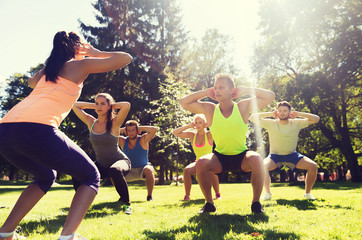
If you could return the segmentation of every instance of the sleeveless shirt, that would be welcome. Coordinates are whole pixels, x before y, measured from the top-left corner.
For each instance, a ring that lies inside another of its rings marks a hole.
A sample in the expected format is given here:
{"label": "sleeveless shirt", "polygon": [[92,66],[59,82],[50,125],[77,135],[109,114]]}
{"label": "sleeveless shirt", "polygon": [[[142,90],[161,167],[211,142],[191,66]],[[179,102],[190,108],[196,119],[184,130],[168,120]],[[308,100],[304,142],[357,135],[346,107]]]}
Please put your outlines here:
{"label": "sleeveless shirt", "polygon": [[23,122],[27,122],[38,123],[52,126],[58,128],[60,124],[69,113],[74,103],[80,96],[83,84],[78,85],[71,81],[58,76],[56,83],[49,81],[45,81],[45,74],[38,82],[30,95],[13,107],[3,118],[0,123]]}
{"label": "sleeveless shirt", "polygon": [[89,138],[95,152],[97,160],[103,167],[108,168],[114,163],[117,161],[126,159],[126,157],[119,147],[118,142],[118,136],[113,135],[111,132],[106,131],[102,133],[94,133],[93,130],[94,125],[97,120],[96,119],[92,125]]}
{"label": "sleeveless shirt", "polygon": [[141,136],[137,136],[137,140],[135,148],[131,149],[129,149],[128,144],[128,140],[129,138],[127,136],[123,149],[124,153],[126,154],[131,161],[132,167],[133,168],[138,168],[143,167],[147,165],[149,161],[148,156],[148,150],[143,149],[139,142]]}
{"label": "sleeveless shirt", "polygon": [[199,146],[196,145],[196,137],[197,133],[195,133],[192,143],[192,147],[194,152],[196,156],[196,161],[201,157],[207,154],[212,153],[212,144],[210,145],[208,141],[207,134],[205,131],[205,141],[203,145]]}
{"label": "sleeveless shirt", "polygon": [[221,114],[219,103],[215,108],[213,116],[213,120],[212,125],[210,128],[214,141],[216,145],[215,151],[221,154],[228,155],[236,155],[246,150],[246,134],[248,129],[248,125],[244,123],[243,119],[241,115],[237,104],[235,102],[234,104],[232,113],[227,119]]}

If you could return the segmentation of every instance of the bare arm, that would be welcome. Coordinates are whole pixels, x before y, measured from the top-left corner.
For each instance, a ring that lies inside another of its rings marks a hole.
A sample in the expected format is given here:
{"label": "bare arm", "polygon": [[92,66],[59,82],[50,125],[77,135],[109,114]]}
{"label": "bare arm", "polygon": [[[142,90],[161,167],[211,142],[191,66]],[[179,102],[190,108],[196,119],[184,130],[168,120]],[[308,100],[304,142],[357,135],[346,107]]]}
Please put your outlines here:
{"label": "bare arm", "polygon": [[80,56],[87,56],[87,58],[80,60],[81,64],[80,65],[82,70],[87,74],[92,73],[98,73],[112,71],[124,67],[130,63],[132,59],[131,55],[127,53],[123,52],[111,52],[101,51],[95,48],[88,44],[84,44],[86,45],[80,46],[77,50],[77,54]]}
{"label": "bare arm", "polygon": [[276,113],[274,112],[265,112],[263,113],[258,113],[252,114],[249,118],[249,120],[253,123],[257,123],[258,121],[259,119],[259,121],[263,118],[271,117],[276,118]]}
{"label": "bare arm", "polygon": [[127,138],[123,136],[119,136],[118,139],[119,146],[120,146],[122,150],[123,150],[125,143],[126,139]]}
{"label": "bare arm", "polygon": [[193,129],[194,127],[194,123],[190,123],[190,124],[180,127],[174,130],[173,133],[176,137],[185,138],[189,138],[191,140],[194,134],[194,132],[188,131],[185,130],[189,129]]}
{"label": "bare arm", "polygon": [[95,103],[83,102],[75,102],[73,105],[73,110],[74,112],[80,120],[82,120],[88,127],[88,129],[91,129],[91,125],[92,125],[95,119],[93,116],[85,112],[83,109],[95,109],[96,106]]}
{"label": "bare arm", "polygon": [[196,92],[186,96],[181,99],[180,100],[180,105],[187,110],[193,113],[203,113],[206,115],[209,110],[213,108],[214,104],[209,102],[204,102],[198,101],[206,97],[210,97],[214,94],[213,87],[208,89]]}
{"label": "bare arm", "polygon": [[125,135],[126,134],[125,129],[125,127],[121,127],[123,128],[120,128],[120,130],[119,134],[121,134]]}
{"label": "bare arm", "polygon": [[44,68],[43,68],[37,72],[31,77],[28,80],[28,84],[30,88],[34,89],[36,85],[41,78],[44,74]]}
{"label": "bare arm", "polygon": [[157,131],[157,127],[151,126],[139,126],[139,128],[138,128],[140,132],[145,131],[143,132],[147,132],[142,135],[142,138],[143,136],[145,142],[149,142],[150,141],[154,138]]}
{"label": "bare arm", "polygon": [[120,129],[119,128],[123,123],[127,116],[130,109],[131,104],[128,102],[118,102],[113,104],[112,103],[112,108],[115,109],[120,109],[116,117],[116,118],[113,119],[114,124],[114,128]]}
{"label": "bare arm", "polygon": [[292,110],[290,114],[291,118],[301,117],[303,118],[307,118],[309,123],[309,125],[314,124],[319,122],[320,118],[319,116],[314,114],[301,112],[293,111]]}
{"label": "bare arm", "polygon": [[[254,96],[255,99],[256,97],[257,107],[259,109],[265,107],[273,101],[275,97],[275,93],[271,91],[265,89],[257,88],[241,87],[237,87],[233,96],[233,98],[238,98],[247,95]],[[249,99],[252,100],[252,98]]]}

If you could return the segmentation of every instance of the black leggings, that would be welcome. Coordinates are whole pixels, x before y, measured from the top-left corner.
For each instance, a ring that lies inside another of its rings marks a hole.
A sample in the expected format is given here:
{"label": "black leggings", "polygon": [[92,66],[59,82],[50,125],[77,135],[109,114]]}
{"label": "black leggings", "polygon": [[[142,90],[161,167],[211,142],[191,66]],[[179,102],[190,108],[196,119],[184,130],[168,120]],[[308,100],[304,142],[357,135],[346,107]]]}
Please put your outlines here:
{"label": "black leggings", "polygon": [[[120,197],[120,200],[124,203],[129,204],[130,201],[129,196],[128,185],[125,176],[130,172],[131,168],[131,164],[129,159],[123,159],[125,160],[120,160],[114,163],[108,168],[102,166],[97,162],[95,162],[96,165],[100,173],[102,179],[104,179],[108,177],[110,177]],[[75,189],[75,190],[79,187],[80,183],[75,179],[73,177],[73,185]]]}

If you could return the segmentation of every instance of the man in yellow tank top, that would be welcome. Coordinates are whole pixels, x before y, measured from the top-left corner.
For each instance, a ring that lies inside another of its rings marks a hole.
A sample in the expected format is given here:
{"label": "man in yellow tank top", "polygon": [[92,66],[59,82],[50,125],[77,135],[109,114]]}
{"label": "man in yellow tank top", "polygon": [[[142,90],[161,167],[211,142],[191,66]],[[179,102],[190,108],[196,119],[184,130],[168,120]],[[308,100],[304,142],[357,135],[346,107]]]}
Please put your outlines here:
{"label": "man in yellow tank top", "polygon": [[[252,212],[259,213],[263,212],[263,208],[259,201],[263,186],[264,176],[264,170],[261,156],[257,153],[252,151],[248,151],[246,147],[246,140],[247,126],[249,115],[253,106],[257,108],[263,108],[273,101],[275,94],[272,92],[264,89],[243,87],[235,87],[235,84],[231,76],[227,74],[216,74],[214,87],[204,90],[196,92],[185,97],[180,100],[181,106],[194,113],[202,113],[206,116],[207,122],[216,145],[214,152],[204,156],[199,159],[196,165],[196,173],[200,187],[207,202],[198,213],[212,212],[216,211],[212,197],[211,188],[210,172],[218,174],[224,171],[239,170],[246,172],[251,172],[251,182],[253,190],[252,207],[251,205]],[[209,97],[219,102],[217,105],[211,102],[205,101],[198,101],[206,97]],[[233,100],[248,95],[252,97],[242,99],[236,103]]]}

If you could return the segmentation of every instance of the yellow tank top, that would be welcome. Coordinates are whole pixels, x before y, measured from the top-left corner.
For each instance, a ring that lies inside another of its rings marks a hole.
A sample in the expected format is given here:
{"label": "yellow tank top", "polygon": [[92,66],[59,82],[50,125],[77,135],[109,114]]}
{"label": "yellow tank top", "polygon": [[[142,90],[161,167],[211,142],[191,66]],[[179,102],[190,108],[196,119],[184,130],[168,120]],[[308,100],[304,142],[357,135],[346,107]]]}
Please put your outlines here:
{"label": "yellow tank top", "polygon": [[244,123],[243,119],[241,115],[237,104],[234,103],[232,114],[227,118],[223,116],[220,110],[219,103],[215,108],[213,116],[212,126],[210,128],[216,147],[215,149],[218,153],[226,155],[236,155],[246,150],[246,134],[248,129],[248,125]]}
{"label": "yellow tank top", "polygon": [[197,146],[196,143],[196,136],[197,134],[195,133],[192,143],[192,147],[194,152],[196,156],[196,161],[201,157],[207,154],[212,153],[212,143],[211,146],[209,142],[208,141],[207,134],[205,131],[205,141],[203,145],[201,146]]}
{"label": "yellow tank top", "polygon": [[58,128],[61,123],[71,110],[74,103],[80,96],[83,84],[78,85],[66,79],[59,77],[58,78],[56,83],[49,81],[45,81],[45,74],[39,81],[33,91],[27,97],[12,108],[3,118],[0,123],[19,122],[26,122],[39,123],[52,126]]}

